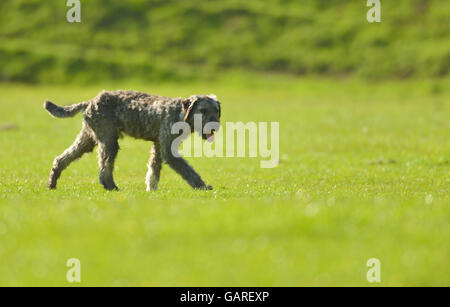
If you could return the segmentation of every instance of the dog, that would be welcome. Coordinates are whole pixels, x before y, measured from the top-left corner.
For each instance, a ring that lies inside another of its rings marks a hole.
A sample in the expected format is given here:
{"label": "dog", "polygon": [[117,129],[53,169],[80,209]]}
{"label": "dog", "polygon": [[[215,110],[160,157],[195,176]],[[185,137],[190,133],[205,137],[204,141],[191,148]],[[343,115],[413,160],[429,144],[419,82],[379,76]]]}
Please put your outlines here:
{"label": "dog", "polygon": [[211,186],[206,184],[192,167],[181,157],[171,151],[172,142],[181,134],[171,133],[171,129],[174,124],[181,121],[187,123],[193,133],[194,129],[194,117],[201,116],[202,122],[202,131],[196,131],[205,139],[209,140],[213,139],[215,130],[204,133],[203,128],[207,123],[219,123],[221,115],[221,105],[215,95],[194,95],[187,98],[174,98],[148,94],[143,92],[118,90],[120,91],[104,91],[91,100],[65,107],[61,107],[47,100],[43,106],[51,115],[57,118],[69,118],[83,111],[83,126],[74,143],[59,156],[55,158],[47,185],[48,189],[56,189],[58,179],[63,171],[74,161],[80,158],[86,153],[92,152],[94,148],[98,145],[99,175],[99,181],[106,190],[119,190],[113,178],[114,163],[119,150],[118,139],[124,134],[135,138],[153,142],[146,180],[147,191],[152,191],[157,189],[160,178],[162,163],[166,163],[180,175],[193,189],[212,190]]}

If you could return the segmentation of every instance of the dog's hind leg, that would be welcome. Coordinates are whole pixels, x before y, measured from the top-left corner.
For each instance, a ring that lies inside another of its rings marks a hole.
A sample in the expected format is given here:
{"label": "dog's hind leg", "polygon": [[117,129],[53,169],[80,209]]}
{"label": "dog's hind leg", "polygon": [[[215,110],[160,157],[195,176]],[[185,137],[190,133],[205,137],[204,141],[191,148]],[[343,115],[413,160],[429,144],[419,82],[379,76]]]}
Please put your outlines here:
{"label": "dog's hind leg", "polygon": [[148,172],[146,178],[147,191],[152,191],[157,190],[157,188],[160,178],[160,174],[162,166],[162,159],[161,154],[160,147],[159,143],[154,143],[151,150],[151,155],[150,160],[148,164]]}
{"label": "dog's hind leg", "polygon": [[115,160],[117,156],[119,150],[118,137],[110,137],[104,140],[99,140],[98,146],[99,160],[99,165],[100,169],[99,178],[101,184],[108,190],[119,190],[114,181],[113,174]]}
{"label": "dog's hind leg", "polygon": [[86,153],[91,152],[94,148],[96,144],[93,139],[84,128],[79,134],[76,139],[74,143],[59,156],[55,158],[47,185],[48,189],[55,189],[59,178],[62,172],[74,161],[82,157]]}

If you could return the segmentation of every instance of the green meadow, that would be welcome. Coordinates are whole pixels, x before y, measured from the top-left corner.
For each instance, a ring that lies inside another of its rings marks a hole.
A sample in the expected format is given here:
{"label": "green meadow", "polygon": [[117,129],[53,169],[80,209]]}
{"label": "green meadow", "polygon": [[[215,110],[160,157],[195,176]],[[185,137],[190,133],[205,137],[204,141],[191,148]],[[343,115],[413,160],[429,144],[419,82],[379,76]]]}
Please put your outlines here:
{"label": "green meadow", "polygon": [[[374,285],[366,280],[368,258],[379,258],[381,266],[381,286],[450,286],[449,245],[450,129],[450,83],[448,79],[394,80],[372,83],[358,79],[298,78],[269,74],[233,73],[212,81],[133,83],[128,81],[89,85],[41,85],[0,84],[0,285],[71,285],[66,279],[68,258],[78,258],[81,262],[81,285],[228,286]],[[81,126],[81,116],[71,119],[53,119],[41,108],[45,98],[64,105],[92,98],[102,89],[130,88],[163,95],[184,96],[200,93],[216,93],[222,103],[222,122],[280,122],[280,156],[277,168],[260,168],[261,158],[187,158],[207,183],[214,187],[214,191],[194,191],[165,164],[158,192],[146,193],[144,182],[151,143],[124,137],[114,174],[121,192],[105,192],[99,183],[96,155],[91,153],[70,166],[62,176],[57,191],[48,191],[45,186],[53,159],[72,143]]]}
{"label": "green meadow", "polygon": [[[450,1],[412,0],[381,1],[381,23],[367,22],[367,1],[311,0],[178,0],[80,1],[80,23],[67,22],[68,1],[4,0],[0,2],[0,286],[28,285],[144,286],[450,286],[449,194],[450,188]],[[164,165],[159,190],[148,194],[144,183],[151,143],[123,137],[114,175],[121,192],[105,192],[99,183],[96,153],[90,154],[70,166],[63,174],[56,191],[47,191],[46,184],[53,159],[71,145],[81,127],[81,115],[70,119],[54,119],[41,108],[46,98],[62,106],[89,99],[102,90],[130,89],[170,96],[216,93],[222,103],[222,122],[279,122],[279,154],[276,168],[261,168],[261,157],[203,157],[186,158],[214,191],[194,191],[170,168]],[[81,261],[81,285],[67,282],[67,261],[74,257]],[[380,259],[381,283],[368,283],[368,261],[373,258]]]}

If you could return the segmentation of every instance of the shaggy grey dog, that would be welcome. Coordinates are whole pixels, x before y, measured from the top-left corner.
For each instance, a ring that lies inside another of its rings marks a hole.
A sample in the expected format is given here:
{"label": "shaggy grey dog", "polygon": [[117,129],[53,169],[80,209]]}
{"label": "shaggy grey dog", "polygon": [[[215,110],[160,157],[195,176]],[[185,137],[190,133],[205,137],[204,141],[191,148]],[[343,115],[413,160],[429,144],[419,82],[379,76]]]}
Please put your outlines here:
{"label": "shaggy grey dog", "polygon": [[219,122],[221,114],[220,104],[215,95],[195,95],[188,98],[172,98],[154,95],[133,91],[103,91],[93,99],[70,106],[60,107],[49,101],[45,102],[44,107],[52,116],[60,118],[72,117],[83,111],[84,116],[83,127],[75,141],[64,153],[55,158],[47,185],[49,189],[55,189],[62,171],[68,167],[70,163],[80,158],[86,153],[93,151],[94,147],[98,144],[99,168],[100,166],[99,180],[106,190],[118,190],[113,178],[114,163],[119,150],[118,138],[124,133],[132,137],[153,142],[146,181],[148,191],[157,189],[162,163],[166,163],[185,179],[195,189],[212,189],[211,185],[207,186],[191,166],[181,157],[173,154],[171,149],[172,143],[181,134],[171,134],[171,128],[176,122],[185,121],[194,132],[194,114],[200,114],[202,121],[202,130],[198,131],[204,139],[212,140],[214,129],[205,134],[203,127],[208,123]]}

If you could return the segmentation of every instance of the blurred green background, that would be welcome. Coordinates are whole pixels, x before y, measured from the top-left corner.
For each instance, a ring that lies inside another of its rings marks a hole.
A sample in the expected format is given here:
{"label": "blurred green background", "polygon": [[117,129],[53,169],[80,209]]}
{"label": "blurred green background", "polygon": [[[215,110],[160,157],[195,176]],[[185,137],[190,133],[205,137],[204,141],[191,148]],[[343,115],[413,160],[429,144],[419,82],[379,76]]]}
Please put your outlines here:
{"label": "blurred green background", "polygon": [[366,19],[367,8],[366,1],[314,0],[182,0],[139,0],[119,1],[97,0],[82,1],[82,23],[72,25],[66,21],[66,1],[16,0],[1,0],[0,5],[0,80],[27,82],[94,82],[100,80],[135,79],[149,81],[172,80],[213,79],[230,70],[246,70],[254,72],[283,73],[297,76],[308,75],[346,76],[353,75],[371,78],[439,77],[448,75],[450,64],[450,2],[434,0],[410,0],[382,1],[382,23],[368,23]]}

